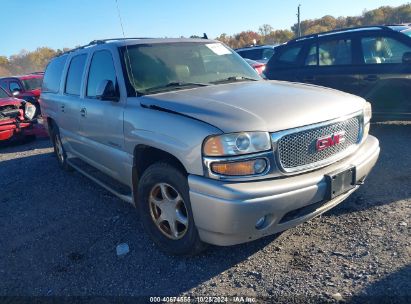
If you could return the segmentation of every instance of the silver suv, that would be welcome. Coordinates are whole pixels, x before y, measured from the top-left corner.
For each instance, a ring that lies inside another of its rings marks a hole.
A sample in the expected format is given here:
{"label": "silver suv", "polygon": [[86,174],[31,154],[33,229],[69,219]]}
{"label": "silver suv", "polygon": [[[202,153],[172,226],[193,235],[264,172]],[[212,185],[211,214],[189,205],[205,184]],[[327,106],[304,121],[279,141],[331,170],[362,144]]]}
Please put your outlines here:
{"label": "silver suv", "polygon": [[334,90],[304,84],[262,80],[250,66],[236,53],[217,41],[198,39],[121,39],[97,41],[59,56],[50,62],[45,73],[41,98],[41,106],[60,166],[67,170],[74,168],[138,209],[145,230],[160,248],[170,254],[195,254],[205,248],[205,244],[230,245],[242,243],[280,232],[312,218],[334,207],[346,198],[362,184],[377,160],[380,151],[378,139],[368,134],[371,114],[370,104],[361,98]]}

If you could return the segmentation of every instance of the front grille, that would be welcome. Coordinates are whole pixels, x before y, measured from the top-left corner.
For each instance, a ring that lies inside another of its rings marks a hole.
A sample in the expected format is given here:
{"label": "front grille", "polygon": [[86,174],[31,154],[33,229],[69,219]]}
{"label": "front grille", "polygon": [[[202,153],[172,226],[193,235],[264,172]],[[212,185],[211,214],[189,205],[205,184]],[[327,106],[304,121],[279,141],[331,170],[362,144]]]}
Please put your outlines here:
{"label": "front grille", "polygon": [[[278,156],[282,169],[289,172],[298,171],[323,165],[329,161],[334,159],[343,154],[350,148],[358,144],[361,134],[361,116],[356,116],[342,121],[305,129],[284,135],[278,141]],[[335,134],[342,131],[345,132],[344,141],[336,145],[331,146],[318,152],[316,148],[316,141],[320,138]]]}
{"label": "front grille", "polygon": [[17,117],[20,113],[18,107],[14,105],[8,105],[4,106],[0,106],[0,120],[3,120]]}

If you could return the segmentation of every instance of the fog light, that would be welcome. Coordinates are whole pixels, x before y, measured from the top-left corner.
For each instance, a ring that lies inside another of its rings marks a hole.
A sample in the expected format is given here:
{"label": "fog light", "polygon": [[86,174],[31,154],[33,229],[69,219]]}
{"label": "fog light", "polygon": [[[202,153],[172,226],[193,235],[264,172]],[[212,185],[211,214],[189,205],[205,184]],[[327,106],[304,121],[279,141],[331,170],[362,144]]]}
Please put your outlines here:
{"label": "fog light", "polygon": [[264,228],[266,220],[266,216],[264,216],[259,219],[257,221],[255,225],[256,230],[257,229],[261,229]]}
{"label": "fog light", "polygon": [[254,163],[254,170],[256,174],[260,174],[264,172],[266,168],[267,164],[266,166],[266,161],[263,159],[257,159]]}

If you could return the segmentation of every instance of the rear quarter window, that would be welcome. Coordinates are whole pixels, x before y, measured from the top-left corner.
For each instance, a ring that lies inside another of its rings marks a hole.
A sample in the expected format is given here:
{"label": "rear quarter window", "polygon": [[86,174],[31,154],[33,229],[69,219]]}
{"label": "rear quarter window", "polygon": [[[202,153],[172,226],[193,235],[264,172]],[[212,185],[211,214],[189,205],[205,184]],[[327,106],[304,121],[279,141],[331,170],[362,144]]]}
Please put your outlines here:
{"label": "rear quarter window", "polygon": [[297,45],[299,46],[295,46],[287,48],[282,51],[277,58],[277,63],[281,65],[297,65],[298,58],[300,53],[302,49],[302,45]]}
{"label": "rear quarter window", "polygon": [[48,65],[45,72],[43,81],[42,86],[42,92],[49,92],[56,93],[59,91],[61,79],[64,67],[67,59],[67,55],[66,55],[55,58]]}

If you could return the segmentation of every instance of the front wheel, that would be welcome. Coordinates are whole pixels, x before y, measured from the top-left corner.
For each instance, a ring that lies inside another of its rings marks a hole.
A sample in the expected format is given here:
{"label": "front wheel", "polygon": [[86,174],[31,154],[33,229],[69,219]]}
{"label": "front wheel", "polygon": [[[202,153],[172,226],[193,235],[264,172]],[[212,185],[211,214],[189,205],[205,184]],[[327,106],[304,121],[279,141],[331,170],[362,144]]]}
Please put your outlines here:
{"label": "front wheel", "polygon": [[194,255],[205,249],[206,245],[200,240],[198,232],[194,222],[189,196],[189,189],[186,176],[174,167],[166,163],[156,163],[147,168],[140,179],[138,190],[138,205],[143,225],[147,232],[159,248],[168,254],[177,255]]}

